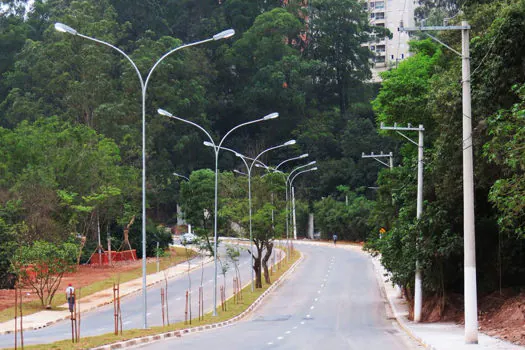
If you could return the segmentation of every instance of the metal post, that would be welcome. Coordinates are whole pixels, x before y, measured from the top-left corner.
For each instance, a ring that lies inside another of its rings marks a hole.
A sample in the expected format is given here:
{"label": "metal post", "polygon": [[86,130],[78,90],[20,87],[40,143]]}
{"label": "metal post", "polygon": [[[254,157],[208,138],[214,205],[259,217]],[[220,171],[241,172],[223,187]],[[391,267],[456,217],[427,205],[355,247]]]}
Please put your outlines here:
{"label": "metal post", "polygon": [[288,181],[289,180],[285,179],[285,199],[286,211],[285,209],[286,217],[286,244],[288,247],[289,237],[289,217],[290,215],[289,210],[290,212],[289,207],[288,188]]}
{"label": "metal post", "polygon": [[462,21],[462,56],[463,122],[463,174],[464,206],[464,276],[465,342],[468,344],[478,344],[477,298],[476,273],[475,240],[474,201],[473,158],[473,149],[471,110],[470,60],[468,22]]}
{"label": "metal post", "polygon": [[250,241],[251,263],[251,292],[255,291],[254,290],[254,257],[253,244],[252,223],[252,206],[251,185],[251,168],[252,167],[248,168],[248,178],[249,210],[249,229]]}
{"label": "metal post", "polygon": [[218,220],[217,216],[218,208],[218,164],[219,148],[215,146],[214,152],[215,150],[215,172],[214,207],[214,293],[213,297],[214,299],[213,316],[217,316],[217,273],[218,269],[217,260],[217,242],[218,236],[217,231],[218,223],[217,225]]}
{"label": "metal post", "polygon": [[295,191],[293,185],[292,188],[292,206],[293,224],[293,239],[297,239],[297,221],[295,215]]}
{"label": "metal post", "polygon": [[142,291],[143,313],[143,328],[147,330],[147,290],[146,253],[146,92],[147,84],[142,83],[142,78],[141,78],[142,88],[142,229]]}

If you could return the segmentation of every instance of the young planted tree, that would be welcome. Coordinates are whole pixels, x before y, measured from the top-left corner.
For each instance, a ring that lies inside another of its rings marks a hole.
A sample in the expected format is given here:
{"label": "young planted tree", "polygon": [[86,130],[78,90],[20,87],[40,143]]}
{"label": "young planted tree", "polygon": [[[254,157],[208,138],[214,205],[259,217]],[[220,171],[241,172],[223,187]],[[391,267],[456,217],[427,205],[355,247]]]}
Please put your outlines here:
{"label": "young planted tree", "polygon": [[238,247],[231,245],[227,245],[226,248],[226,253],[229,260],[233,265],[235,270],[237,280],[238,280],[239,285],[242,285],[241,281],[241,277],[239,267],[240,250]]}
{"label": "young planted tree", "polygon": [[31,288],[37,295],[43,308],[50,306],[57,290],[59,286],[64,273],[73,271],[75,269],[77,252],[78,248],[76,244],[67,242],[59,245],[43,241],[37,241],[29,246],[21,246],[11,259],[11,266],[12,270],[18,277],[21,284]]}

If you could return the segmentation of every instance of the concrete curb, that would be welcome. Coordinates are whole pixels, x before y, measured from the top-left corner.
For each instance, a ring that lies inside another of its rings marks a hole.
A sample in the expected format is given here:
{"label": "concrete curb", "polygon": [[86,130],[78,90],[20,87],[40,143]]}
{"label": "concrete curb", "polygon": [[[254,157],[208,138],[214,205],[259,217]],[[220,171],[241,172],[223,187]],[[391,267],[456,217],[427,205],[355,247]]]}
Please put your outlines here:
{"label": "concrete curb", "polygon": [[[72,317],[68,314],[64,316],[57,316],[58,318],[43,324],[39,326],[24,327],[23,331],[28,330],[36,330],[51,326],[57,323],[71,318]],[[82,313],[89,312],[94,310],[105,305],[112,304],[113,300],[107,300],[96,304],[86,309],[82,309]],[[121,295],[121,298],[127,296],[140,292],[142,290],[142,286],[140,288],[129,291]],[[146,287],[150,287],[162,282],[162,280],[152,281],[146,284]],[[7,331],[0,331],[0,335],[4,335],[13,334],[14,331],[9,330]],[[176,277],[185,273],[187,273],[187,269],[181,273],[176,274],[167,279],[170,279]],[[206,259],[204,264],[208,264],[214,260],[211,258]],[[189,270],[192,271],[201,267],[200,265],[197,265]],[[186,264],[187,260],[179,264],[175,265]],[[103,292],[107,290],[103,290],[98,292]],[[107,289],[108,292],[112,289]],[[160,272],[165,271],[161,270]],[[134,281],[132,280],[127,282]]]}
{"label": "concrete curb", "polygon": [[228,326],[239,321],[255,310],[261,303],[265,297],[281,284],[284,279],[295,270],[295,269],[304,259],[302,252],[300,258],[262,294],[244,311],[240,314],[228,320],[221,322],[179,330],[153,335],[136,338],[111,344],[104,345],[93,349],[94,350],[106,350],[119,349],[142,344],[149,343],[171,338],[180,337],[186,334],[200,332],[212,329],[220,328]]}
{"label": "concrete curb", "polygon": [[381,294],[386,301],[385,305],[387,317],[389,319],[395,319],[398,325],[413,339],[419,343],[427,349],[432,350],[436,350],[435,348],[426,342],[420,337],[415,334],[406,324],[402,316],[400,316],[395,304],[386,292],[386,288],[385,287],[387,283],[383,277],[383,274],[387,271],[383,271],[383,267],[376,257],[373,257],[369,255],[373,263],[380,289]]}

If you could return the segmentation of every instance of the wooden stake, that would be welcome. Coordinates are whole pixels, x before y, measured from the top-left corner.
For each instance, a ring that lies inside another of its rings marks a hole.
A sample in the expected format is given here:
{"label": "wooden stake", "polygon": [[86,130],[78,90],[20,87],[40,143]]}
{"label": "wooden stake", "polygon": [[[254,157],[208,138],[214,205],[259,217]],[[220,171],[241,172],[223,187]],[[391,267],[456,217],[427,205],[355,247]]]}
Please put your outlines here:
{"label": "wooden stake", "polygon": [[168,327],[170,325],[169,316],[169,312],[168,295],[168,286],[167,279],[165,279],[165,297],[166,315],[166,319]]}
{"label": "wooden stake", "polygon": [[81,290],[79,287],[78,292],[79,296],[77,300],[76,298],[77,306],[77,310],[76,308],[77,316],[77,333],[76,337],[77,342],[79,342],[80,336],[81,315],[80,308],[80,300],[79,302],[81,295]]}
{"label": "wooden stake", "polygon": [[118,319],[116,297],[116,287],[114,282],[113,284],[113,297],[114,315],[114,334],[117,335],[118,335]]}
{"label": "wooden stake", "polygon": [[22,310],[23,304],[23,300],[22,302],[23,296],[23,292],[21,288],[19,289],[20,295],[19,301],[20,319],[20,337],[21,349],[24,349],[23,326],[23,308]]}
{"label": "wooden stake", "polygon": [[122,315],[120,301],[120,282],[118,282],[117,285],[117,294],[118,310],[118,314],[120,326],[120,335],[122,335]]}
{"label": "wooden stake", "polygon": [[17,318],[18,310],[18,286],[15,284],[15,325],[15,350],[17,350],[18,334],[18,316]]}
{"label": "wooden stake", "polygon": [[186,299],[185,304],[185,324],[189,323],[188,322],[188,290],[186,290],[185,301]]}
{"label": "wooden stake", "polygon": [[161,305],[162,323],[164,327],[165,325],[165,318],[164,301],[164,289],[162,286],[160,291],[161,297]]}

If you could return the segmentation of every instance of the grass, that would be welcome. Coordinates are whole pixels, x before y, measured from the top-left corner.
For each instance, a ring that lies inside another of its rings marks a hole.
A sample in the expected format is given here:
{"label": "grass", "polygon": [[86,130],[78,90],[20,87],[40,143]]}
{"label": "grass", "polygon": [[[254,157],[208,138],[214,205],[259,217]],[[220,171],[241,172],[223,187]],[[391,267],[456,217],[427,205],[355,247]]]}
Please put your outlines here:
{"label": "grass", "polygon": [[[119,281],[123,283],[133,280],[142,276],[142,267],[138,267],[131,270],[120,273],[115,273],[115,276],[98,281],[86,286],[82,287],[80,291],[81,295],[81,299],[100,291],[114,287],[112,283]],[[178,247],[170,247],[170,255],[160,258],[160,269],[161,271],[175,265],[186,261],[188,257],[193,258],[197,253],[189,249],[187,257],[186,248]],[[43,310],[39,299],[23,303],[23,314],[26,315],[32,314]],[[60,290],[57,293],[53,299],[51,306],[51,310],[66,310],[59,305],[66,303]],[[0,323],[14,319],[14,314],[15,308],[11,307],[0,311]],[[156,273],[156,261],[148,262],[146,269],[147,275]]]}
{"label": "grass", "polygon": [[[73,343],[69,340],[60,341],[49,344],[42,344],[31,346],[26,346],[23,348],[30,349],[49,350],[53,349],[68,350],[92,348],[125,340],[129,340],[134,338],[163,333],[176,330],[180,330],[191,327],[196,327],[228,320],[240,314],[244,311],[263,293],[269,288],[271,284],[266,284],[263,277],[263,287],[255,290],[252,294],[250,283],[242,289],[243,298],[242,303],[235,303],[233,298],[226,300],[227,311],[223,311],[219,307],[217,311],[217,316],[212,316],[212,313],[205,314],[203,320],[193,319],[190,325],[183,322],[162,327],[152,327],[146,330],[142,329],[137,329],[125,330],[122,335],[116,335],[109,333],[92,337],[81,338],[78,343]],[[300,252],[294,251],[291,255],[289,261],[284,260],[282,261],[280,270],[274,271],[273,275],[270,276],[272,280],[276,280],[286,272],[300,257]]]}

